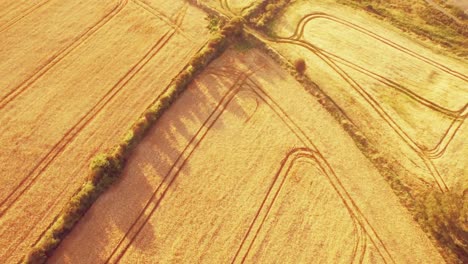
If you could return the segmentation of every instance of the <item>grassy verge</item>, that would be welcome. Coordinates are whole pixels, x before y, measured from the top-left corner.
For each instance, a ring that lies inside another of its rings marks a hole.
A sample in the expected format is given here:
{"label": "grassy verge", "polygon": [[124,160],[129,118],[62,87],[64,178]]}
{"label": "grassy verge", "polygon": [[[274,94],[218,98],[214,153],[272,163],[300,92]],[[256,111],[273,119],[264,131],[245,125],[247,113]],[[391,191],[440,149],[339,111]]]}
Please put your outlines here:
{"label": "grassy verge", "polygon": [[422,38],[430,40],[442,46],[456,55],[464,58],[468,57],[468,45],[466,45],[466,39],[468,36],[468,23],[460,24],[440,11],[432,7],[423,0],[410,0],[406,1],[394,0],[377,1],[373,0],[338,0],[338,3],[347,5],[364,10],[380,19],[386,20],[395,26],[403,30],[411,32]]}
{"label": "grassy verge", "polygon": [[193,57],[187,66],[172,82],[169,87],[159,100],[146,111],[143,116],[139,118],[122,140],[110,153],[104,154],[100,154],[93,159],[90,166],[90,171],[86,181],[77,193],[73,196],[54,222],[32,249],[27,256],[25,260],[26,263],[44,263],[53,251],[83,216],[90,207],[120,176],[127,160],[136,146],[144,137],[149,130],[159,119],[163,114],[187,87],[192,80],[212,61],[221,55],[231,41],[236,39],[242,29],[242,22],[238,19],[233,19],[209,40],[202,50]]}
{"label": "grassy verge", "polygon": [[247,30],[245,36],[247,41],[267,54],[287,71],[312,95],[317,98],[318,102],[325,108],[354,140],[356,145],[367,158],[372,162],[379,172],[387,181],[402,203],[412,214],[414,218],[439,248],[445,259],[450,263],[468,263],[468,193],[467,189],[461,188],[442,193],[429,187],[422,191],[413,187],[404,179],[403,175],[399,175],[398,162],[381,155],[378,150],[375,143],[368,139],[351,120],[339,106],[306,75],[298,72],[293,64],[266,43],[254,33]]}

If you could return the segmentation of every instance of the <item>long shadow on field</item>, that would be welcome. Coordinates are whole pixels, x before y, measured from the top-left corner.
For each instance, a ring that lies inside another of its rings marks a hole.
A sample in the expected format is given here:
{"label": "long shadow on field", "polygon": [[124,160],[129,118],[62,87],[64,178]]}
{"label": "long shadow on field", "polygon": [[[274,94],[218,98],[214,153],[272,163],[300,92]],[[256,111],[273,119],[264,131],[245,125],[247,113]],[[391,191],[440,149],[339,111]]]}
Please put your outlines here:
{"label": "long shadow on field", "polygon": [[[235,65],[231,69],[220,74],[215,74],[226,64],[226,60],[218,60],[203,74],[192,83],[188,89],[163,116],[154,128],[150,130],[147,136],[134,152],[128,162],[121,180],[114,185],[100,198],[75,229],[67,240],[72,239],[69,243],[63,243],[64,248],[58,250],[59,257],[72,263],[84,263],[88,260],[94,263],[104,263],[112,257],[112,261],[117,260],[128,251],[138,251],[142,253],[146,251],[157,252],[157,243],[164,243],[164,237],[159,237],[154,233],[155,227],[151,224],[157,222],[157,213],[159,205],[164,205],[164,198],[160,204],[154,194],[164,188],[175,190],[177,186],[178,169],[182,168],[186,171],[190,171],[190,158],[192,154],[197,152],[197,142],[201,143],[213,133],[218,133],[229,127],[223,121],[222,115],[231,114],[246,120],[249,114],[243,102],[235,99],[230,102],[229,106],[215,122],[213,128],[209,124],[208,119],[220,111],[220,102],[230,89],[234,89],[242,71],[232,69],[240,67],[247,68],[237,60],[229,66]],[[174,182],[168,178],[175,177]]]}

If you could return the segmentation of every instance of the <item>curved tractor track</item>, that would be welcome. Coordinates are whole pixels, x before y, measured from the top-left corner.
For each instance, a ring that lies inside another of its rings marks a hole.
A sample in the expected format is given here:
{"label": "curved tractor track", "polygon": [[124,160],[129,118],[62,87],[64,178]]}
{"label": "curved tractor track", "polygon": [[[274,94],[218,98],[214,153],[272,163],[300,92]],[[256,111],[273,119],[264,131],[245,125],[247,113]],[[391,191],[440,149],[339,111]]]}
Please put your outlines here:
{"label": "curved tractor track", "polygon": [[[314,150],[307,148],[297,148],[290,151],[280,165],[279,169],[269,190],[248,229],[231,263],[245,263],[248,256],[251,251],[254,244],[258,238],[259,232],[263,227],[267,218],[271,215],[272,208],[283,189],[287,178],[290,177],[290,172],[295,164],[299,161],[306,162],[318,167],[318,168],[328,179],[330,176],[325,174],[326,172],[318,159]],[[362,263],[366,252],[367,234],[354,216],[353,212],[348,207],[348,212],[354,227],[355,244],[352,251],[350,263]],[[381,252],[379,252],[385,263],[388,263],[383,257]]]}
{"label": "curved tractor track", "polygon": [[468,82],[468,76],[460,72],[451,69],[444,65],[424,56],[417,53],[394,42],[373,32],[362,27],[356,24],[337,17],[323,12],[315,12],[305,16],[299,21],[295,31],[293,35],[289,37],[286,37],[286,39],[297,39],[301,38],[304,34],[305,27],[307,23],[314,19],[319,18],[330,20],[340,24],[344,25],[361,32],[375,39],[380,41],[385,44],[420,60],[429,64],[439,69],[460,79]]}
{"label": "curved tractor track", "polygon": [[[432,160],[441,156],[463,123],[467,115],[467,110],[468,103],[459,110],[451,110],[438,105],[418,95],[406,88],[382,76],[367,69],[361,67],[336,55],[319,48],[304,39],[304,32],[306,24],[316,18],[327,19],[344,25],[350,28],[361,32],[391,47],[407,54],[439,69],[468,83],[468,77],[439,63],[414,52],[391,41],[355,24],[328,14],[319,12],[310,14],[302,18],[298,24],[293,35],[289,37],[280,37],[269,40],[278,43],[285,43],[300,46],[312,52],[329,66],[344,80],[365,99],[386,123],[403,139],[405,143],[419,155],[429,170],[439,188],[443,191],[449,190],[447,185],[439,173]],[[441,113],[453,119],[452,123],[438,143],[429,150],[425,146],[421,146],[412,139],[383,108],[379,102],[370,94],[337,63],[349,66],[382,83],[386,84],[409,97],[418,103],[433,110]]]}
{"label": "curved tractor track", "polygon": [[232,13],[232,9],[231,9],[229,4],[229,0],[219,0],[219,1],[221,8],[227,10],[227,11]]}
{"label": "curved tractor track", "polygon": [[[320,170],[340,198],[353,220],[356,232],[356,244],[353,248],[353,263],[361,263],[365,250],[365,242],[367,238],[377,249],[380,256],[385,263],[396,263],[387,248],[366,217],[358,207],[335,173],[333,169],[313,143],[304,132],[264,90],[250,77],[254,72],[236,72],[238,76],[234,84],[224,95],[211,113],[180,154],[162,181],[153,193],[143,209],[107,259],[105,263],[116,263],[120,261],[155,212],[173,183],[192,155],[210,130],[239,92],[244,91],[254,94],[262,103],[267,105],[302,143],[306,147],[292,150],[282,163],[274,181],[270,187],[269,191],[257,213],[236,254],[232,259],[232,263],[245,262],[239,258],[245,258],[249,251],[250,245],[244,243],[260,228],[267,215],[265,211],[272,206],[286,176],[283,169],[287,168],[286,164],[292,164],[295,159],[305,157],[312,160],[318,165]],[[206,70],[208,74],[223,76],[223,72]],[[233,77],[233,71],[229,71],[225,76]],[[264,214],[264,218],[259,217]]]}
{"label": "curved tractor track", "polygon": [[[110,89],[105,94],[91,109],[87,111],[85,115],[77,121],[49,151],[32,169],[13,191],[2,201],[0,203],[0,216],[6,213],[6,212],[18,199],[23,193],[29,189],[41,174],[66,148],[68,144],[74,140],[81,130],[83,130],[106,106],[126,85],[129,82],[146,66],[171,39],[175,35],[176,31],[175,28],[165,33],[161,38],[157,40],[141,59]],[[181,24],[187,11],[187,5],[182,9],[176,14],[175,23],[178,28]]]}

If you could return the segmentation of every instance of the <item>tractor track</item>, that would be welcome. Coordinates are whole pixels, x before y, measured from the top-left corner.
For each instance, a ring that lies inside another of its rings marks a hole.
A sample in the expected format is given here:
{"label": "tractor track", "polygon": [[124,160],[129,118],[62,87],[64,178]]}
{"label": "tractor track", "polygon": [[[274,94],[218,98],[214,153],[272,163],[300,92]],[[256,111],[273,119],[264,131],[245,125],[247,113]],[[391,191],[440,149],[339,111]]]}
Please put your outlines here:
{"label": "tractor track", "polygon": [[409,98],[426,107],[432,110],[443,114],[453,119],[457,119],[463,111],[465,106],[458,110],[452,110],[437,104],[417,94],[408,88],[385,77],[381,75],[356,64],[339,56],[317,47],[315,47],[316,49],[332,58],[338,62],[371,78],[379,82],[400,92],[405,95]]}
{"label": "tractor track", "polygon": [[462,110],[463,110],[456,119],[454,119],[449,127],[446,131],[443,136],[440,140],[433,148],[428,150],[424,150],[424,151],[429,158],[434,159],[440,158],[445,152],[448,147],[448,146],[455,136],[463,124],[467,116],[468,103]]}
{"label": "tractor track", "polygon": [[0,99],[0,110],[23,93],[48,72],[71,53],[83,44],[88,39],[95,34],[118,14],[121,12],[128,3],[128,0],[120,0],[118,4],[107,14],[100,20],[95,24],[78,37],[69,45],[61,50],[53,56],[49,58],[47,62],[44,66],[40,68],[31,76],[14,88]]}
{"label": "tractor track", "polygon": [[311,44],[305,41],[296,41],[280,39],[273,40],[271,41],[278,43],[286,43],[301,46],[309,50],[323,61],[347,83],[363,97],[363,98],[375,111],[403,140],[407,145],[421,157],[428,168],[437,185],[441,191],[447,191],[448,187],[430,159],[424,154],[423,147],[417,144],[393,119],[369,93],[345,71],[340,67],[328,56],[317,49]]}
{"label": "tractor track", "polygon": [[[192,42],[195,38],[195,36],[189,36],[186,32],[181,29],[181,25],[179,25],[170,18],[152,6],[140,0],[130,0],[134,3],[151,14],[157,18],[161,20],[167,25],[171,27],[175,30],[176,30],[178,34],[182,35],[184,37],[188,40],[192,40]],[[187,4],[182,8],[187,8]]]}
{"label": "tractor track", "polygon": [[337,193],[345,206],[352,216],[366,234],[366,235],[375,246],[382,258],[387,263],[396,263],[387,248],[367,219],[357,206],[328,163],[312,142],[297,125],[279,106],[262,88],[253,81],[250,77],[254,72],[240,74],[230,89],[221,99],[216,107],[178,157],[161,183],[155,190],[143,209],[121,239],[106,261],[106,263],[116,263],[120,261],[133,242],[143,229],[160,204],[169,189],[190,157],[206,136],[210,129],[217,121],[238,92],[244,89],[249,89],[255,93],[263,102],[271,108],[274,112],[290,130],[304,145],[313,150],[311,152],[319,163],[321,171],[324,172],[333,188]]}
{"label": "tractor track", "polygon": [[[128,249],[130,245],[143,228],[157,208],[160,202],[175,179],[179,172],[184,166],[191,155],[205,136],[210,128],[214,125],[215,121],[222,115],[216,112],[219,108],[223,113],[222,104],[233,99],[228,97],[230,93],[239,89],[233,87],[240,87],[241,83],[247,78],[244,76],[239,76],[232,87],[229,93],[224,96],[214,110],[195,134],[184,149],[179,155],[165,176],[164,179],[155,190],[143,209],[121,239],[108,258],[105,263],[118,263]],[[145,216],[145,212],[149,212],[147,216]]]}
{"label": "tractor track", "polygon": [[307,23],[314,19],[320,18],[329,20],[346,26],[350,28],[358,31],[383,43],[391,47],[409,55],[437,68],[455,77],[468,82],[468,77],[464,74],[457,71],[453,70],[442,64],[417,53],[394,42],[373,32],[366,29],[358,25],[337,17],[326,13],[320,12],[315,12],[305,16],[299,21],[295,31],[293,35],[289,37],[286,37],[286,39],[298,39],[304,35],[305,25],[306,27]]}
{"label": "tractor track", "polygon": [[[304,159],[312,165],[314,165],[323,173],[322,167],[318,164],[319,160],[315,156],[317,151],[307,148],[295,148],[290,151],[282,161],[273,181],[264,199],[248,229],[231,263],[245,263],[248,256],[256,240],[258,235],[270,213],[280,193],[281,192],[293,166],[300,159]],[[350,263],[362,263],[366,249],[365,243],[367,234],[364,231],[353,216],[352,212],[347,207],[347,211],[352,221],[354,229],[355,243],[352,252]],[[241,261],[236,260],[243,255]],[[386,264],[386,260],[382,258]],[[247,248],[243,249],[245,245]]]}
{"label": "tractor track", "polygon": [[[412,149],[420,156],[441,191],[447,191],[448,187],[432,161],[432,157],[439,157],[440,151],[436,151],[438,155],[430,154],[426,154],[426,147],[418,144],[402,129],[373,97],[355,80],[344,70],[337,64],[338,61],[364,73],[379,78],[378,74],[374,75],[371,71],[367,70],[326,51],[317,47],[304,39],[303,35],[306,26],[308,22],[316,18],[323,18],[332,20],[355,29],[409,55],[417,58],[429,64],[434,66],[447,73],[464,81],[468,81],[466,76],[429,59],[417,54],[357,25],[324,13],[312,13],[302,18],[299,22],[293,35],[285,38],[281,37],[273,39],[267,38],[270,42],[290,44],[300,46],[310,51],[327,64],[336,73],[364,98],[366,101],[376,112],[405,142]],[[452,127],[460,127],[466,117],[466,106],[457,111],[450,110],[442,107],[419,96],[415,96],[402,87],[384,79],[376,78],[387,83],[416,101],[432,109],[450,116],[454,121],[437,145],[432,149],[440,149],[444,150],[459,129],[452,129]],[[452,125],[456,122],[460,122],[458,126]],[[446,144],[441,148],[439,146],[440,144]]]}
{"label": "tractor track", "polygon": [[[165,46],[174,35],[175,31],[169,31],[164,34],[134,66],[109,90],[106,93],[72,128],[68,130],[59,142],[57,142],[47,155],[36,165],[26,178],[33,178],[31,182],[26,185],[29,186],[33,183],[39,174],[43,172],[47,167],[65,148],[77,135],[80,131],[96,117],[105,107],[125,86],[129,82],[144,68],[151,59],[155,57],[158,52]],[[0,205],[1,210],[0,212],[0,216],[5,213],[5,209],[3,209],[5,203],[13,194],[17,189],[7,197]],[[26,184],[26,179],[20,183],[20,186]],[[178,19],[182,20],[184,16],[179,16]],[[28,189],[21,190],[21,194]],[[14,201],[21,195],[15,195],[17,198],[12,201]],[[179,15],[185,13],[182,10]]]}
{"label": "tractor track", "polygon": [[[7,212],[29,188],[33,186],[34,182],[38,179],[41,174],[66,148],[76,137],[82,129],[84,129],[105,107],[120,92],[158,53],[170,40],[175,34],[177,30],[173,29],[165,33],[137,63],[110,89],[79,122],[68,131],[65,135],[33,169],[13,192],[9,194],[5,200],[0,203],[0,218],[7,213]],[[188,6],[187,6],[176,15],[176,23],[180,26],[185,16]],[[15,245],[13,250],[10,250],[9,257],[21,243],[21,241]],[[34,230],[34,226],[23,236],[26,237]],[[66,189],[65,187],[61,193]]]}
{"label": "tractor track", "polygon": [[466,118],[468,113],[467,111],[468,103],[458,110],[451,110],[443,107],[414,93],[409,89],[382,76],[366,69],[340,57],[322,49],[318,48],[316,49],[320,51],[346,66],[351,68],[381,83],[398,91],[412,99],[418,103],[436,112],[443,114],[452,120],[449,126],[435,146],[429,149],[427,146],[418,146],[432,159],[440,158],[451,141],[456,134]]}
{"label": "tractor track", "polygon": [[[8,22],[1,26],[0,27],[0,33],[10,28],[18,22],[34,12],[35,11],[39,9],[41,7],[47,4],[51,0],[44,0],[46,1],[39,2],[25,10],[25,12],[21,14],[20,14]],[[6,13],[9,14],[10,12]]]}
{"label": "tractor track", "polygon": [[[170,85],[171,84],[167,85],[165,89],[159,93],[160,94],[148,104],[144,111],[141,112],[139,116],[143,116],[144,113],[149,109],[160,99],[162,95],[166,93],[170,86]],[[60,214],[57,214],[48,226],[43,230],[41,234],[36,240],[32,245],[36,245],[44,235],[56,221],[58,218]],[[61,191],[57,196],[57,197],[61,197],[68,187],[68,183]],[[57,199],[56,199],[53,205],[51,205],[45,215],[53,209],[56,205],[58,201]],[[75,192],[69,197],[73,197],[77,194],[78,194],[81,188],[79,188],[75,190]],[[207,43],[206,41],[198,51],[202,51],[201,50]],[[45,217],[45,216],[38,221],[36,222],[42,222]],[[93,156],[98,153],[97,152],[92,155]],[[97,149],[101,149],[99,146]],[[31,229],[29,232],[33,231]],[[179,75],[178,73],[176,76]]]}

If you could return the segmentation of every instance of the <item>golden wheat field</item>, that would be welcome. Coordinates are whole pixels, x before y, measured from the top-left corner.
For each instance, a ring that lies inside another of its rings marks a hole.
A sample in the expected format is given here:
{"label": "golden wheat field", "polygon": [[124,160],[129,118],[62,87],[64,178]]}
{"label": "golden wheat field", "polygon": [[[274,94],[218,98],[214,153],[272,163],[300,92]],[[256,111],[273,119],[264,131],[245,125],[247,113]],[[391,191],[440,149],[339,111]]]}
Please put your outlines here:
{"label": "golden wheat field", "polygon": [[[51,0],[26,1],[0,0],[0,263],[463,263],[468,260],[468,206],[467,146],[468,65],[464,57],[413,29],[405,30],[391,12],[384,14],[377,1],[365,0],[364,8],[334,0],[112,0]],[[468,21],[446,2],[413,0],[453,22],[446,25],[458,28],[456,39],[468,39],[463,30]]]}

